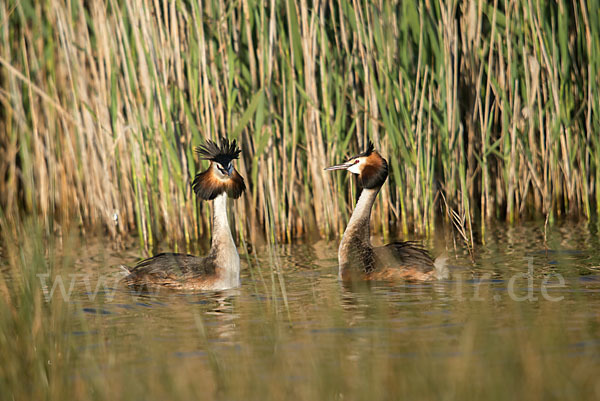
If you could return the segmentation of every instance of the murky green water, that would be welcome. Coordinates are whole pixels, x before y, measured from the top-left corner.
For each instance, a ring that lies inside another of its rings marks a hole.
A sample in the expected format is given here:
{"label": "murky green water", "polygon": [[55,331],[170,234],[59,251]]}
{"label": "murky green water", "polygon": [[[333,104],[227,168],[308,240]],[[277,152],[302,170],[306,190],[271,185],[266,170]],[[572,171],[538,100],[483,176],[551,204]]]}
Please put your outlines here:
{"label": "murky green water", "polygon": [[[40,284],[46,279],[44,296],[60,306],[63,324],[55,328],[64,330],[49,356],[61,362],[46,361],[50,384],[33,382],[32,386],[60,386],[54,393],[72,395],[72,399],[216,399],[235,400],[258,399],[457,399],[596,399],[600,398],[600,243],[596,230],[585,224],[567,223],[551,226],[544,244],[543,223],[487,229],[483,245],[476,246],[474,263],[462,247],[455,250],[450,236],[426,243],[439,251],[445,249],[453,266],[451,280],[426,284],[384,283],[347,289],[337,281],[337,241],[263,248],[242,257],[242,285],[239,289],[218,293],[136,293],[119,284],[117,264],[136,262],[137,249],[115,252],[99,239],[77,248],[78,254],[66,259],[53,277],[38,276]],[[58,285],[51,290],[58,277],[64,283],[64,295]]]}

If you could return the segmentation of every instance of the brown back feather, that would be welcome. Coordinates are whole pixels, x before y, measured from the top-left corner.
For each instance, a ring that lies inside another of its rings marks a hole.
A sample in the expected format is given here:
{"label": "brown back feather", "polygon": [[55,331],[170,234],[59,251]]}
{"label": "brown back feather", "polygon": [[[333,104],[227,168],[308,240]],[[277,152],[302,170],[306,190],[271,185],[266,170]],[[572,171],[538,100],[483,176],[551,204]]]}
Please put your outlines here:
{"label": "brown back feather", "polygon": [[422,247],[419,243],[412,241],[408,241],[404,242],[394,242],[381,247],[374,248],[378,260],[378,264],[392,266],[401,266],[405,268],[413,268],[423,272],[428,272],[434,269],[434,262],[429,252]]}

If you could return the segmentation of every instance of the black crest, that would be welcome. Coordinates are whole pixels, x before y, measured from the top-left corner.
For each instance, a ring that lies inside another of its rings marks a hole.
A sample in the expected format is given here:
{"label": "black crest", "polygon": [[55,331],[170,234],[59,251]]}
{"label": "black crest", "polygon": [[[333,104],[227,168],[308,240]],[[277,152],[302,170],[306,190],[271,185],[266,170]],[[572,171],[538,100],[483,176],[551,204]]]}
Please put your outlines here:
{"label": "black crest", "polygon": [[358,157],[365,157],[371,155],[371,154],[374,150],[374,146],[371,140],[370,141],[369,139],[366,150],[357,156]]}
{"label": "black crest", "polygon": [[223,166],[227,166],[232,160],[239,158],[241,151],[237,146],[236,140],[232,140],[231,144],[227,138],[222,137],[219,145],[211,140],[207,140],[205,144],[196,148],[196,152],[200,154],[202,159],[208,160],[219,163]]}

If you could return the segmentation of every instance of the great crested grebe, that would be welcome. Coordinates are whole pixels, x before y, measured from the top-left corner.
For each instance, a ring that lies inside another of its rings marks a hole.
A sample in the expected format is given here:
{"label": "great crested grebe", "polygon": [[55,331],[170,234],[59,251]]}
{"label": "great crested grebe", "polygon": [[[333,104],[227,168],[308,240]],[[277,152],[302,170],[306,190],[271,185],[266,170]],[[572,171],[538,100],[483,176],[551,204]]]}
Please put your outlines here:
{"label": "great crested grebe", "polygon": [[339,246],[338,255],[340,277],[343,281],[364,280],[391,280],[424,281],[447,278],[448,271],[445,265],[445,257],[439,257],[435,262],[426,250],[414,242],[395,242],[379,247],[372,247],[370,239],[370,228],[369,223],[372,206],[378,194],[388,175],[388,163],[375,149],[371,141],[364,152],[351,158],[344,163],[326,168],[325,170],[346,170],[357,175],[362,189],[359,199],[348,223]]}
{"label": "great crested grebe", "polygon": [[126,268],[128,275],[123,279],[129,286],[140,287],[166,287],[176,289],[207,290],[222,290],[240,286],[240,259],[230,229],[227,214],[227,198],[239,198],[246,189],[244,179],[232,165],[232,161],[238,158],[241,151],[234,140],[230,143],[224,137],[219,145],[209,139],[205,145],[196,148],[202,159],[211,161],[208,169],[196,176],[193,182],[193,189],[197,196],[204,200],[213,200],[213,229],[210,253],[205,257],[174,253],[162,253],[142,261],[132,268]]}

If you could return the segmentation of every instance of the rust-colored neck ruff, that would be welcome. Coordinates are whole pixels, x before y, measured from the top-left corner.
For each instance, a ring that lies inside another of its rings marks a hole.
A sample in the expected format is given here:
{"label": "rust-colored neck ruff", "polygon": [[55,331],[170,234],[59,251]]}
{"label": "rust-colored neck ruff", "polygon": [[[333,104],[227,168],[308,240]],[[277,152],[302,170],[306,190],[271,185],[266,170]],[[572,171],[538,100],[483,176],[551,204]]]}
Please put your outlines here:
{"label": "rust-colored neck ruff", "polygon": [[377,152],[373,151],[366,160],[365,165],[359,175],[359,180],[363,188],[372,189],[380,188],[384,183],[388,175],[388,168],[387,161],[383,158]]}
{"label": "rust-colored neck ruff", "polygon": [[236,199],[240,197],[246,188],[244,181],[240,174],[234,168],[230,178],[222,179],[216,176],[214,163],[211,163],[209,168],[195,177],[193,184],[193,188],[198,197],[204,200],[214,200],[219,194],[226,193],[230,197]]}

